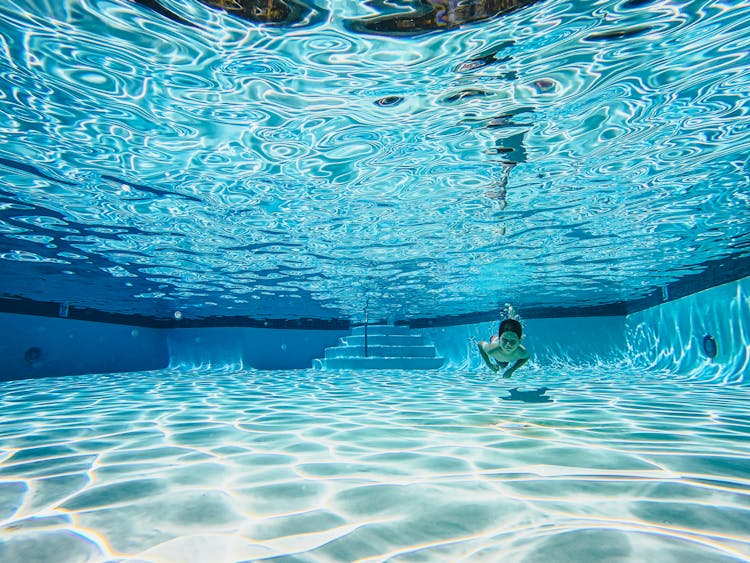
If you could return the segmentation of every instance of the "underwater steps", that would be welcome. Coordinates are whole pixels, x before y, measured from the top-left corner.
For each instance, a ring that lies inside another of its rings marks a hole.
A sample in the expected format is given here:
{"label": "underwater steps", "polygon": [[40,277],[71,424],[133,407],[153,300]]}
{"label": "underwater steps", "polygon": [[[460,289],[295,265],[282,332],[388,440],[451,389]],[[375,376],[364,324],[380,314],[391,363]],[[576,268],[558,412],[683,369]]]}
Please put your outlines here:
{"label": "underwater steps", "polygon": [[394,369],[419,370],[440,369],[444,363],[444,358],[437,356],[435,347],[424,338],[423,334],[412,333],[408,327],[389,325],[361,325],[353,328],[350,335],[339,339],[338,346],[326,348],[324,359],[316,359],[313,363],[313,368],[326,370],[349,369]]}

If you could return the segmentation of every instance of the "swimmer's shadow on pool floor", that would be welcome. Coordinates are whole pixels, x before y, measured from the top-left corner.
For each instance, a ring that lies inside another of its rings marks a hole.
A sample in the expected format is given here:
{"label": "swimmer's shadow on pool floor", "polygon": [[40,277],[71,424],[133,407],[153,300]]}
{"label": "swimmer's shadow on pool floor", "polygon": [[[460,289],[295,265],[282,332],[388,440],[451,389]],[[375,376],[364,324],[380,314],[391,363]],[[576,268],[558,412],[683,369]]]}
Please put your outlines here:
{"label": "swimmer's shadow on pool floor", "polygon": [[542,387],[540,388],[531,390],[519,391],[519,388],[514,388],[509,390],[510,395],[506,397],[501,397],[502,400],[513,401],[520,401],[528,403],[535,403],[554,402],[552,398],[545,394],[550,389],[546,387]]}

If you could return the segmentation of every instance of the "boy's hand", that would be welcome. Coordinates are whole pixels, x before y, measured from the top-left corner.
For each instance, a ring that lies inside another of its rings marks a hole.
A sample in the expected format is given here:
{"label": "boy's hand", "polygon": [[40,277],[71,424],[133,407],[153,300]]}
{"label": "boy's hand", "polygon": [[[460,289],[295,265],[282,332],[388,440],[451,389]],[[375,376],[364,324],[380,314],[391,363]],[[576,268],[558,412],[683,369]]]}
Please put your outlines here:
{"label": "boy's hand", "polygon": [[503,374],[503,378],[509,378],[512,376],[513,372],[513,370],[511,369],[507,369]]}

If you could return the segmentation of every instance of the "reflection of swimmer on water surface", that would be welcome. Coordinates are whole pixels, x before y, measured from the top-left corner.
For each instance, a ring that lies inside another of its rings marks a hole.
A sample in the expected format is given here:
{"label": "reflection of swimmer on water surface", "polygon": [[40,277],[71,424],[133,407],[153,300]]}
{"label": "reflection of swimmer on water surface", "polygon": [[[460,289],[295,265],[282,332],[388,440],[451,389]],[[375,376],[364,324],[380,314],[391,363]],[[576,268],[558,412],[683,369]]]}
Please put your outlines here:
{"label": "reflection of swimmer on water surface", "polygon": [[525,132],[496,140],[496,146],[487,152],[488,154],[501,155],[502,159],[499,162],[502,172],[500,178],[491,185],[485,195],[491,199],[496,200],[501,210],[505,209],[507,202],[507,187],[509,180],[510,173],[518,163],[526,161],[526,152],[522,144],[525,136]]}
{"label": "reflection of swimmer on water surface", "polygon": [[495,141],[495,147],[487,151],[488,154],[501,156],[500,164],[513,168],[519,163],[526,162],[526,152],[523,143],[525,137],[526,131],[506,137],[500,138]]}
{"label": "reflection of swimmer on water surface", "polygon": [[[486,128],[497,129],[509,134],[496,138],[494,147],[485,152],[489,155],[496,155],[500,157],[496,160],[501,168],[501,176],[491,184],[485,192],[485,196],[494,202],[490,205],[500,210],[506,209],[508,192],[507,188],[511,171],[520,163],[526,162],[526,152],[523,142],[530,125],[515,123],[512,119],[515,115],[531,111],[530,107],[522,109],[493,118],[486,124]],[[505,236],[506,228],[504,224],[500,228],[500,234]]]}
{"label": "reflection of swimmer on water surface", "polygon": [[533,112],[532,108],[524,107],[509,113],[492,118],[486,123],[485,128],[499,132],[495,142],[495,146],[487,150],[486,154],[500,157],[497,161],[502,165],[512,168],[519,164],[527,161],[527,154],[524,145],[525,136],[532,125],[517,122],[512,119],[518,115]]}
{"label": "reflection of swimmer on water surface", "polygon": [[503,174],[499,180],[490,185],[488,190],[485,192],[485,196],[496,202],[495,204],[500,210],[504,210],[507,204],[507,188],[508,178],[513,166],[503,166]]}

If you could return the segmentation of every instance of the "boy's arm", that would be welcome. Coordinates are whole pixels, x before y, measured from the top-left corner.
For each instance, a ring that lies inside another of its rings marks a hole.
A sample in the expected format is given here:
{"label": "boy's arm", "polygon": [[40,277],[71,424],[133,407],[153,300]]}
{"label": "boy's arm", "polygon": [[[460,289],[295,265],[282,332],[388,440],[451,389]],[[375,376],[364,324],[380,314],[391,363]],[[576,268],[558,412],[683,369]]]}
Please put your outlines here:
{"label": "boy's arm", "polygon": [[506,370],[503,375],[503,378],[510,378],[515,371],[527,362],[528,362],[528,358],[522,358],[515,362],[515,364]]}
{"label": "boy's arm", "polygon": [[501,348],[499,338],[496,336],[492,336],[490,343],[482,342],[484,345],[484,351],[489,354]]}
{"label": "boy's arm", "polygon": [[499,367],[493,363],[491,361],[489,357],[485,351],[484,346],[485,343],[483,341],[477,343],[478,348],[482,358],[488,367],[495,372],[499,371]]}
{"label": "boy's arm", "polygon": [[515,371],[526,363],[527,363],[530,357],[530,353],[524,348],[522,351],[522,356],[509,368],[503,373],[503,378],[510,378]]}

